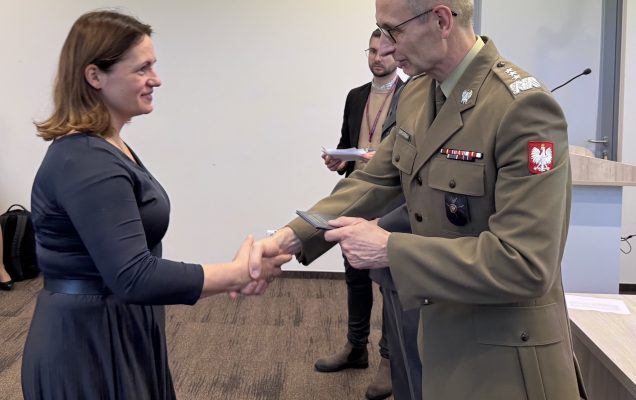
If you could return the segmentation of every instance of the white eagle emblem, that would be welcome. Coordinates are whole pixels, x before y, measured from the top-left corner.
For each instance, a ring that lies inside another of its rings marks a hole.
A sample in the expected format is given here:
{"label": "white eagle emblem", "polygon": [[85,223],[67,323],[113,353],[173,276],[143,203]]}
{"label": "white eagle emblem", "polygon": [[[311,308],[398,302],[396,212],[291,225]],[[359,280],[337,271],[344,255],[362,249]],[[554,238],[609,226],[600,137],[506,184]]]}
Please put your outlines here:
{"label": "white eagle emblem", "polygon": [[473,91],[468,89],[467,89],[463,91],[461,100],[461,104],[467,104],[473,94]]}
{"label": "white eagle emblem", "polygon": [[551,169],[552,159],[552,149],[548,147],[547,149],[542,142],[541,147],[542,148],[534,147],[531,150],[531,159],[534,164],[533,169],[539,172],[543,172],[547,171]]}

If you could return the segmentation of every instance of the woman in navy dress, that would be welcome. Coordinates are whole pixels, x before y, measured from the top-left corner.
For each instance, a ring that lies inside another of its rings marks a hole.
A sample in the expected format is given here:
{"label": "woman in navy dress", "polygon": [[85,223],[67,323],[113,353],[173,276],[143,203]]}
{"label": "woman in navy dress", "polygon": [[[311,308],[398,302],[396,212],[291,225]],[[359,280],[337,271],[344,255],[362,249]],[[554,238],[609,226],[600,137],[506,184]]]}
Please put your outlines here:
{"label": "woman in navy dress", "polygon": [[123,126],[134,116],[151,113],[153,90],[162,84],[153,67],[156,61],[150,27],[129,16],[109,11],[86,13],[75,22],[62,49],[54,92],[54,109],[52,117],[36,125],[41,138],[52,142],[36,175],[32,191],[32,215],[36,237],[38,262],[44,277],[44,288],[39,294],[23,355],[22,384],[25,399],[174,399],[175,395],[167,359],[164,304],[193,304],[201,298],[222,292],[252,294],[261,294],[272,277],[280,274],[280,265],[291,257],[273,254],[259,266],[248,266],[250,251],[261,252],[249,236],[231,262],[219,264],[192,264],[161,259],[161,241],[168,227],[170,203],[167,194],[120,135]]}

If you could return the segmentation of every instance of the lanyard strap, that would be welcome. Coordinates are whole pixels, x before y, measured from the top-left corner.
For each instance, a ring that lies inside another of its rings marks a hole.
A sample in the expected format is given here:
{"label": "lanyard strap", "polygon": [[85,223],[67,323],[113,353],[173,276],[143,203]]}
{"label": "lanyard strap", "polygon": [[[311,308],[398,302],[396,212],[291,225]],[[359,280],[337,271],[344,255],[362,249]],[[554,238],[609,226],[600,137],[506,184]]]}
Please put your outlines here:
{"label": "lanyard strap", "polygon": [[396,77],[393,82],[390,90],[386,94],[379,110],[374,119],[373,125],[371,125],[369,115],[369,108],[371,93],[369,95],[365,106],[365,110],[366,120],[369,131],[369,143],[372,143],[373,136],[377,127],[378,122],[383,110],[387,100],[393,93],[396,87],[397,77]]}

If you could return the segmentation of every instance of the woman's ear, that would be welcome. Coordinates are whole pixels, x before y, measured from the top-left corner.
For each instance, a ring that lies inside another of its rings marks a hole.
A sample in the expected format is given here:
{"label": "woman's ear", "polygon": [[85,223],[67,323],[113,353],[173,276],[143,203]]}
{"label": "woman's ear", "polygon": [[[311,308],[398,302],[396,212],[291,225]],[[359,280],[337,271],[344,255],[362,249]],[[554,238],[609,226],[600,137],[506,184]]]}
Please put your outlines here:
{"label": "woman's ear", "polygon": [[94,64],[89,64],[84,71],[85,79],[93,88],[97,89],[101,89],[103,82],[103,78],[101,70]]}

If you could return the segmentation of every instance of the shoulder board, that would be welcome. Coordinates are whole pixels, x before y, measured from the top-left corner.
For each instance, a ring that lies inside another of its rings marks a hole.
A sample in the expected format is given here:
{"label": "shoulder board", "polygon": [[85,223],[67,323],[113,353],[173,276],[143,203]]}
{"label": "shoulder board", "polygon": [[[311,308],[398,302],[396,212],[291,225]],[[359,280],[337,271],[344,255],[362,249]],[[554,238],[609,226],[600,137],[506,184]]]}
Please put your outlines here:
{"label": "shoulder board", "polygon": [[493,66],[492,69],[495,74],[506,86],[513,96],[515,97],[524,92],[535,90],[545,91],[542,84],[535,77],[508,61],[502,60],[497,60]]}

